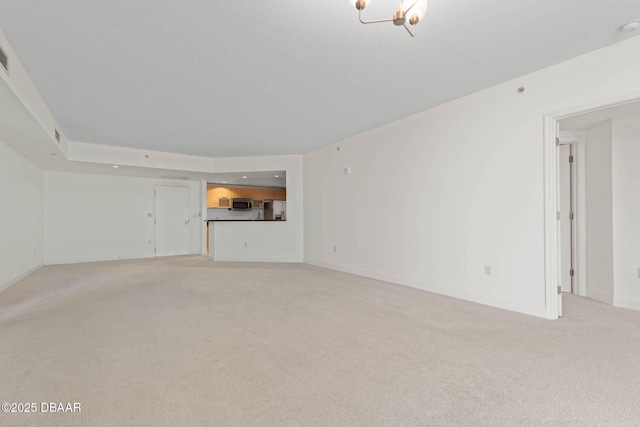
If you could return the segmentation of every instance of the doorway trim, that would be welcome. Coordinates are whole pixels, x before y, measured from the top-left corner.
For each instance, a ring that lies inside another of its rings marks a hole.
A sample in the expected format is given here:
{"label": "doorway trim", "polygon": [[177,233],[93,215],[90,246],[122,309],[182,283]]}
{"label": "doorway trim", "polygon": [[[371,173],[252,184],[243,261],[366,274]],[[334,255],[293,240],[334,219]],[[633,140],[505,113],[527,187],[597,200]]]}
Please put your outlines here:
{"label": "doorway trim", "polygon": [[573,116],[640,101],[640,91],[633,94],[618,98],[599,102],[579,107],[544,114],[543,142],[544,162],[544,231],[545,237],[544,241],[545,283],[545,310],[547,319],[557,319],[562,311],[561,300],[558,296],[558,287],[560,283],[559,243],[560,235],[556,217],[558,194],[558,186],[557,153],[556,144],[560,137],[559,126],[559,121]]}
{"label": "doorway trim", "polygon": [[572,193],[575,218],[572,225],[573,240],[572,263],[575,269],[574,280],[574,287],[571,293],[580,296],[586,296],[587,274],[586,264],[587,260],[586,209],[586,138],[584,132],[574,131],[561,131],[559,140],[561,145],[566,144],[572,145],[575,158],[573,172],[574,187]]}

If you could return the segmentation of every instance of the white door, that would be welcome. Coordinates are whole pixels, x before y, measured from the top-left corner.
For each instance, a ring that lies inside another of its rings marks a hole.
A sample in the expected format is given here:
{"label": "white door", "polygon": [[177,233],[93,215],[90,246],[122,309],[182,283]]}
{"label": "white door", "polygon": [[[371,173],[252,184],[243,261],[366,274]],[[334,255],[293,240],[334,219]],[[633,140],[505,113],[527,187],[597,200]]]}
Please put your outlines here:
{"label": "white door", "polygon": [[559,207],[560,217],[559,221],[560,243],[560,281],[562,292],[573,292],[572,280],[573,278],[573,222],[572,218],[573,214],[572,197],[572,162],[572,152],[570,144],[559,145]]}
{"label": "white door", "polygon": [[156,186],[155,191],[155,211],[156,221],[155,225],[156,245],[156,256],[162,256],[185,255],[190,253],[190,234],[189,191],[189,187],[167,186]]}

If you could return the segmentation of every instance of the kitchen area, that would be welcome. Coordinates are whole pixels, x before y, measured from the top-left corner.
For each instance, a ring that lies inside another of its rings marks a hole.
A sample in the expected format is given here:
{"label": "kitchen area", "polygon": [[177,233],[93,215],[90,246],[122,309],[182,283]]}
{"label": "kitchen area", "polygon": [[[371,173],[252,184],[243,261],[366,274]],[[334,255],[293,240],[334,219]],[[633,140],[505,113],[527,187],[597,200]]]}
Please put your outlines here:
{"label": "kitchen area", "polygon": [[[286,172],[282,171],[272,172],[235,173],[221,174],[215,178],[215,182],[207,182],[206,199],[207,215],[205,220],[207,227],[207,250],[212,258],[214,254],[214,232],[216,224],[233,222],[235,223],[250,222],[254,224],[258,222],[271,223],[287,221],[286,196]],[[245,248],[249,242],[244,242]]]}
{"label": "kitchen area", "polygon": [[237,187],[215,184],[207,184],[207,221],[214,221],[281,221],[286,220],[286,188]]}

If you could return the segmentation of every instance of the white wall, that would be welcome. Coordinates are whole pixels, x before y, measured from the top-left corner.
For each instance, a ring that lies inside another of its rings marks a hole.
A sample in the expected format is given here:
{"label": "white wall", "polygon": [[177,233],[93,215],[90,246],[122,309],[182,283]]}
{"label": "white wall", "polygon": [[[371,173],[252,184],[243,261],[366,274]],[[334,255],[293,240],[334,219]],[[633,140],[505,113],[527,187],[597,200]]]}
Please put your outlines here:
{"label": "white wall", "polygon": [[36,269],[43,264],[43,173],[39,168],[4,143],[0,141],[0,198],[1,202],[0,215],[0,290],[4,289]]}
{"label": "white wall", "polygon": [[51,264],[151,257],[155,256],[154,207],[154,190],[156,185],[189,186],[191,213],[191,254],[201,253],[201,236],[204,218],[200,217],[201,212],[201,183],[190,181],[173,181],[169,180],[56,172],[44,172],[45,234],[45,264]]}
{"label": "white wall", "polygon": [[[543,125],[544,115],[574,108],[587,108],[595,103],[640,94],[640,63],[637,59],[640,36],[625,41],[462,98],[321,149],[304,156],[305,262],[403,284],[534,315],[546,317],[544,246],[544,174]],[[493,275],[485,276],[484,265],[492,265]],[[352,167],[352,175],[343,175],[343,167]],[[516,91],[521,85],[527,89],[521,95]]]}
{"label": "white wall", "polygon": [[[45,172],[45,263],[49,264],[150,257],[154,256],[154,233],[153,218],[147,215],[153,212],[153,189],[156,184],[190,185],[191,209],[192,214],[207,214],[202,197],[202,181],[194,182],[56,172]],[[287,171],[287,221],[278,224],[256,223],[219,223],[215,227],[214,251],[217,260],[234,261],[275,261],[302,262],[303,239],[302,194],[302,156],[267,156],[263,157],[229,158],[209,159],[215,172],[260,171]],[[192,220],[191,254],[202,254],[202,240],[205,234],[204,216]]]}
{"label": "white wall", "polygon": [[615,283],[614,305],[633,309],[640,310],[640,184],[640,114],[613,119],[612,129],[613,137],[613,234],[614,273]]}
{"label": "white wall", "polygon": [[613,303],[614,284],[613,257],[613,216],[612,185],[612,128],[611,121],[607,120],[585,131],[586,151],[586,207],[587,281],[586,296],[609,304]]}
{"label": "white wall", "polygon": [[302,262],[300,254],[294,251],[287,228],[288,221],[249,221],[245,222],[210,222],[210,229],[212,245],[212,258],[216,261],[278,262]]}
{"label": "white wall", "polygon": [[214,172],[263,171],[286,171],[287,181],[287,221],[277,222],[213,222],[213,245],[214,259],[218,261],[255,261],[303,262],[303,163],[302,156],[268,156],[266,157],[222,158],[214,159]]}

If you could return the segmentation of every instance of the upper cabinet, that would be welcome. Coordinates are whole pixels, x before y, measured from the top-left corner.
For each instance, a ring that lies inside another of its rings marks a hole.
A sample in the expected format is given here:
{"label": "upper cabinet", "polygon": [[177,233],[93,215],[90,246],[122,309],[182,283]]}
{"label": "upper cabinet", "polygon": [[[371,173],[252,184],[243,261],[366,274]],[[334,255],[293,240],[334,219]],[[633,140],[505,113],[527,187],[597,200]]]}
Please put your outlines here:
{"label": "upper cabinet", "polygon": [[265,190],[263,189],[258,188],[254,188],[252,192],[252,200],[256,201],[260,201],[264,200],[264,194]]}
{"label": "upper cabinet", "polygon": [[286,190],[284,189],[268,189],[264,190],[264,199],[262,200],[267,200],[271,199],[276,200],[286,200]]}
{"label": "upper cabinet", "polygon": [[230,203],[232,197],[230,189],[226,187],[207,185],[207,208],[222,207],[227,207],[227,208],[231,206],[231,201]]}
{"label": "upper cabinet", "polygon": [[214,190],[211,186],[207,186],[207,207],[209,208],[213,207],[217,207],[218,203]]}
{"label": "upper cabinet", "polygon": [[251,188],[240,187],[242,188],[232,188],[232,192],[235,192],[237,198],[245,198],[254,200],[253,199],[253,191],[255,191]]}
{"label": "upper cabinet", "polygon": [[262,208],[261,201],[270,199],[277,200],[286,200],[286,189],[276,188],[263,188],[241,187],[226,187],[209,184],[207,187],[207,208],[231,208],[231,199],[236,198],[246,198],[254,201],[254,208]]}

